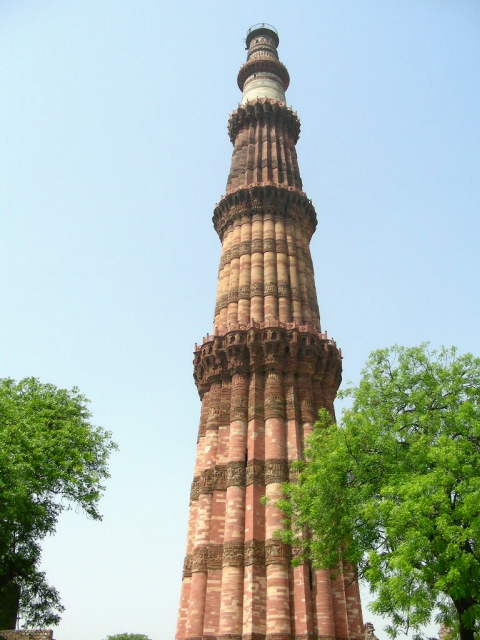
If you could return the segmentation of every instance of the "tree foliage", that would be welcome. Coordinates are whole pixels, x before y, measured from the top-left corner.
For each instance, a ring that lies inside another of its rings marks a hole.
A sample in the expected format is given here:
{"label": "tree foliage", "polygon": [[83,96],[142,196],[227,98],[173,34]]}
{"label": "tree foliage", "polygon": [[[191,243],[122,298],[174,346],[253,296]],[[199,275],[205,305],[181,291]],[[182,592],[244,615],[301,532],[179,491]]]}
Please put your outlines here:
{"label": "tree foliage", "polygon": [[91,424],[86,398],[75,388],[69,391],[29,378],[19,382],[9,379],[0,379],[0,628],[13,628],[18,611],[29,626],[50,625],[58,623],[62,608],[57,590],[47,583],[44,573],[38,570],[41,553],[40,542],[46,535],[54,533],[60,513],[74,506],[82,510],[92,519],[102,519],[97,506],[104,488],[102,482],[109,477],[107,463],[110,452],[116,447],[108,432]]}
{"label": "tree foliage", "polygon": [[326,411],[321,411],[306,452],[307,463],[299,463],[299,483],[285,486],[285,499],[280,504],[291,524],[291,530],[282,534],[285,541],[302,543],[304,554],[318,567],[337,567],[341,548],[343,559],[357,565],[359,576],[366,581],[375,597],[371,610],[391,618],[390,633],[394,638],[401,629],[413,629],[417,634],[435,612],[448,628],[458,628],[461,640],[473,640],[480,628],[480,360],[469,354],[459,356],[454,348],[429,352],[427,345],[416,348],[395,347],[371,353],[358,387],[349,386],[341,395],[353,400],[351,408],[343,411],[341,424],[336,425]]}

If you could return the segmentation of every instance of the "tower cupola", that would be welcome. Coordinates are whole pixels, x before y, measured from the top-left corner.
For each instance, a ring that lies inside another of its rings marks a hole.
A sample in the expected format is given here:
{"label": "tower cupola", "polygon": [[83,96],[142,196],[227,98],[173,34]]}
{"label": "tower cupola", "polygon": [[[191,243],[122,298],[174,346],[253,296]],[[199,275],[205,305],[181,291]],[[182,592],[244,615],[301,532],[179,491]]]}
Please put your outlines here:
{"label": "tower cupola", "polygon": [[285,102],[285,92],[289,85],[290,78],[287,69],[279,60],[277,50],[279,39],[276,29],[271,25],[264,23],[259,23],[249,29],[246,39],[246,45],[248,50],[247,61],[240,69],[237,80],[239,88],[243,92],[242,103],[261,98],[275,99],[280,102]]}

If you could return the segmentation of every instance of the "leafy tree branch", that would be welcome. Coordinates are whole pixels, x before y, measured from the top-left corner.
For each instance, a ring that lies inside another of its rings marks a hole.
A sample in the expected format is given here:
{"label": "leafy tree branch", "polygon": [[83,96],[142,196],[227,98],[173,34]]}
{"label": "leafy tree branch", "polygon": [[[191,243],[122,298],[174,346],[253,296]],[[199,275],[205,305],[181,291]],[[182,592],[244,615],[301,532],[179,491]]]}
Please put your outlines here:
{"label": "leafy tree branch", "polygon": [[284,541],[302,545],[303,555],[319,568],[334,568],[338,565],[340,549],[343,560],[357,566],[359,576],[366,581],[375,597],[372,611],[390,618],[389,632],[394,638],[400,630],[413,629],[417,635],[438,609],[442,620],[450,629],[457,629],[461,640],[472,640],[480,633],[480,561],[478,551],[480,535],[480,360],[471,354],[459,355],[455,348],[430,351],[426,345],[410,349],[398,347],[376,351],[370,355],[358,386],[350,385],[340,396],[352,399],[352,408],[344,410],[340,424],[335,424],[327,411],[321,411],[306,452],[307,464],[300,464],[298,484],[285,485],[284,499],[279,503],[292,527],[281,534]]}

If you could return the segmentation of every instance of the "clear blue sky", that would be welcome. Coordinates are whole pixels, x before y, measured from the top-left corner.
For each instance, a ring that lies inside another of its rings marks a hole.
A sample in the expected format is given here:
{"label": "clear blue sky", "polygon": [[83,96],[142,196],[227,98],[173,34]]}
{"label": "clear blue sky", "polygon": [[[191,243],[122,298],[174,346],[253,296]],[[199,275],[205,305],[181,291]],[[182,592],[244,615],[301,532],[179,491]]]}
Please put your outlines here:
{"label": "clear blue sky", "polygon": [[56,536],[46,541],[43,565],[67,609],[55,636],[59,640],[102,640],[106,635],[125,631],[146,633],[154,640],[171,640],[174,634],[186,533],[188,499],[200,405],[192,377],[192,347],[211,329],[220,245],[211,223],[212,210],[224,191],[232,152],[226,129],[227,117],[241,99],[235,76],[245,57],[243,38],[251,25],[265,20],[280,31],[280,57],[292,75],[287,100],[299,114],[303,128],[297,149],[305,190],[315,205],[320,222],[311,244],[323,325],[343,349],[345,379],[356,381],[369,351],[394,344],[414,345],[427,340],[480,354],[478,275],[479,267],[480,141],[480,4],[473,0],[242,1],[66,0],[0,0],[1,81],[2,349],[0,375],[18,378],[33,375],[62,387],[78,386],[91,399],[94,422],[112,431],[121,448],[111,461],[112,476],[102,503],[103,523],[92,522],[74,511],[61,518]]}

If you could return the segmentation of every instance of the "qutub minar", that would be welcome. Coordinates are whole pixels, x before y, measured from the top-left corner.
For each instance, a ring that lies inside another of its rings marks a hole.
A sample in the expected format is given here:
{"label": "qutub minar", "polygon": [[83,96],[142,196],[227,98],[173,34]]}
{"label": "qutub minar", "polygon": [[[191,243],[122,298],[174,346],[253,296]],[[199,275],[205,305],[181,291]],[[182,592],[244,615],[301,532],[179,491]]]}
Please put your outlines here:
{"label": "qutub minar", "polygon": [[[290,560],[296,550],[279,542],[274,533],[283,526],[283,515],[275,505],[284,481],[295,479],[292,462],[302,457],[305,439],[310,434],[319,409],[324,407],[333,413],[333,403],[341,378],[341,353],[321,329],[309,243],[317,223],[315,209],[303,191],[295,147],[301,127],[296,113],[286,106],[285,92],[289,84],[289,72],[277,57],[278,35],[272,25],[258,24],[247,33],[247,61],[238,72],[238,85],[243,94],[242,102],[229,118],[228,129],[234,148],[225,195],[214,210],[213,222],[222,244],[213,330],[195,350],[194,375],[202,402],[194,476],[191,493],[188,535],[176,639],[181,640],[287,640],[313,638],[364,638],[359,591],[351,567],[344,566],[333,581],[328,570],[313,571],[309,563],[293,568]],[[265,506],[261,496],[268,496]]]}

